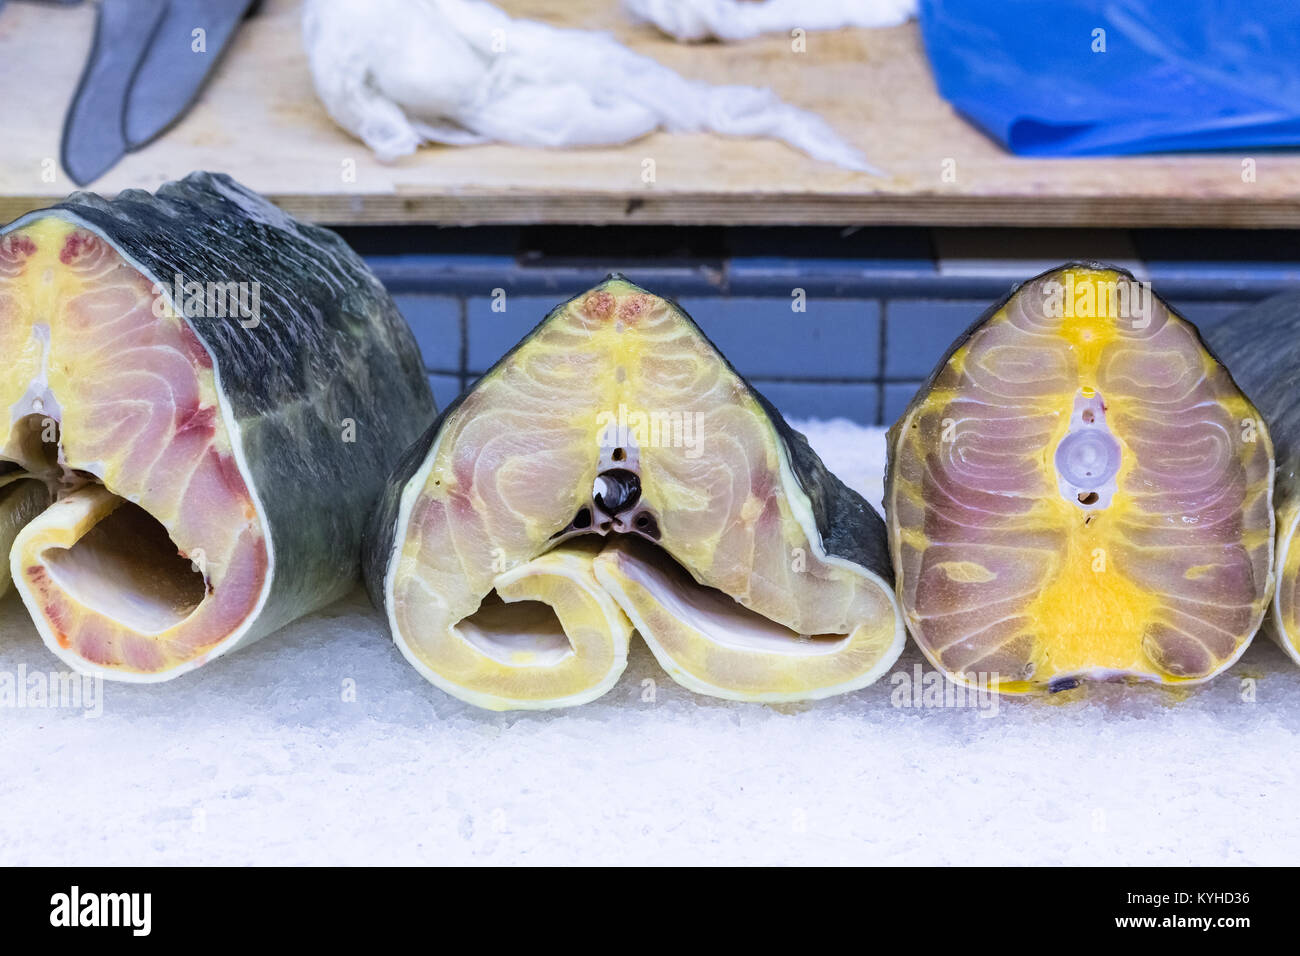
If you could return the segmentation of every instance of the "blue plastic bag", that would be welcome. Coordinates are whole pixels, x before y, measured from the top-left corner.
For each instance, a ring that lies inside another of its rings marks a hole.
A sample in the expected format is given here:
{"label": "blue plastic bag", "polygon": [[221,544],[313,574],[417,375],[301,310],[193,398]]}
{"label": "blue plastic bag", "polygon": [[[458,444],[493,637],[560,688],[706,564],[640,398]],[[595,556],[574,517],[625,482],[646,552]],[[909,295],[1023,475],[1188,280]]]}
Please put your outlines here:
{"label": "blue plastic bag", "polygon": [[1086,155],[1300,145],[1300,0],[974,0],[920,0],[920,20],[926,48],[941,94],[979,127],[1016,153],[1035,155]]}

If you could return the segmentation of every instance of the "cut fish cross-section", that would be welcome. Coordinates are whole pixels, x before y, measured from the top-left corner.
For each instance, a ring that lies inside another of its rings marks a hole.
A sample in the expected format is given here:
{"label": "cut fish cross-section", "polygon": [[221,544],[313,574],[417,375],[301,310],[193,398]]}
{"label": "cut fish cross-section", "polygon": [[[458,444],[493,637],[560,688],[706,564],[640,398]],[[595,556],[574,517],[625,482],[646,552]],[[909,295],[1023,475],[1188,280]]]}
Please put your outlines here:
{"label": "cut fish cross-section", "polygon": [[0,229],[0,542],[9,548],[8,572],[49,648],[78,670],[121,680],[156,681],[178,676],[339,596],[357,581],[363,521],[398,456],[434,416],[432,397],[412,335],[379,282],[335,234],[296,222],[227,177],[198,173],[151,194],[128,190],[111,203],[84,192]]}
{"label": "cut fish cross-section", "polygon": [[557,707],[592,700],[612,687],[625,665],[633,627],[673,678],[697,692],[740,700],[783,701],[822,697],[868,685],[898,657],[905,634],[890,582],[883,522],[866,502],[829,473],[801,437],[736,373],[682,310],[615,275],[601,285],[560,306],[445,413],[408,452],[372,521],[365,546],[366,580],[403,654],[427,679],[462,699],[493,709]]}
{"label": "cut fish cross-section", "polygon": [[1141,679],[1177,684],[1206,680],[1235,662],[1258,628],[1272,589],[1272,445],[1259,415],[1190,325],[1129,274],[1097,263],[1073,263],[1030,280],[984,314],[953,346],[890,432],[885,504],[898,593],[910,630],[927,657],[956,681],[1012,692],[1065,689],[1084,679]]}

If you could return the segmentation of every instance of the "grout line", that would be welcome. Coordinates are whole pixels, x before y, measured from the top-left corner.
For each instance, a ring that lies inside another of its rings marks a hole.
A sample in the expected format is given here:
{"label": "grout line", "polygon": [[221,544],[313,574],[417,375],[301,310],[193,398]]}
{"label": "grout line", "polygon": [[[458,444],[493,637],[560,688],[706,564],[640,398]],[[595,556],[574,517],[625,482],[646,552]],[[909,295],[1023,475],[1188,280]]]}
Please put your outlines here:
{"label": "grout line", "polygon": [[876,423],[878,427],[884,424],[886,393],[886,371],[887,367],[886,352],[888,340],[887,330],[889,321],[888,308],[889,303],[885,298],[878,299],[880,313],[878,353],[878,363],[876,379],[877,395]]}
{"label": "grout line", "polygon": [[468,296],[458,297],[459,313],[460,342],[459,357],[459,390],[462,394],[467,389],[468,375],[467,371],[468,353]]}

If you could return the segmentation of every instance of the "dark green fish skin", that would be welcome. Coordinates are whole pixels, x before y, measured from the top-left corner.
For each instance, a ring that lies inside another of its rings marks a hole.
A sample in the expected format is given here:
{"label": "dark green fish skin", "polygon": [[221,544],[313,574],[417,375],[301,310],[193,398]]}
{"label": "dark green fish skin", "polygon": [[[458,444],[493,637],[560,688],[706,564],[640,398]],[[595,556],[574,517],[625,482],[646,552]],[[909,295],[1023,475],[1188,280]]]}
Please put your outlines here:
{"label": "dark green fish skin", "polygon": [[[827,469],[802,434],[791,428],[777,409],[739,373],[678,303],[668,300],[693,330],[703,337],[760,404],[788,452],[792,471],[809,500],[826,553],[860,564],[893,586],[893,572],[888,550],[885,523],[872,506]],[[367,588],[375,606],[384,610],[383,583],[400,543],[393,541],[402,493],[433,447],[445,419],[463,402],[464,394],[446,408],[413,446],[407,450],[391,477],[368,526],[363,546],[363,571]],[[522,347],[556,314],[566,309],[572,302],[601,290],[609,283],[629,281],[616,272],[594,289],[587,289],[556,306],[482,377],[486,381]]]}
{"label": "dark green fish skin", "polygon": [[434,400],[415,338],[387,291],[358,255],[334,232],[298,221],[224,174],[198,172],[151,193],[128,189],[111,202],[91,193],[76,193],[54,207],[25,216],[6,229],[52,215],[71,220],[102,236],[159,286],[171,291],[175,275],[196,283],[259,283],[260,322],[246,329],[236,317],[185,319],[213,357],[220,390],[234,413],[252,484],[262,506],[274,554],[271,594],[254,629],[262,635],[345,594],[358,579],[362,527],[398,458],[435,416]]}
{"label": "dark green fish skin", "polygon": [[1237,382],[1266,420],[1273,440],[1277,464],[1275,497],[1293,499],[1300,493],[1300,293],[1289,292],[1278,295],[1232,315],[1208,329],[1204,334],[1209,345],[1223,360]]}

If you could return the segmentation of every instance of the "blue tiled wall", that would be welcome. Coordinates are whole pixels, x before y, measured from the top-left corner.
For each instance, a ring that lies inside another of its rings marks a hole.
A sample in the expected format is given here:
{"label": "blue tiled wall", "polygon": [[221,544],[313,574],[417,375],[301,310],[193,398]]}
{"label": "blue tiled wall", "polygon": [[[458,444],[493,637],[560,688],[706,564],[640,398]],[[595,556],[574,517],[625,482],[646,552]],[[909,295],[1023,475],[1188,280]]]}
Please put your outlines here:
{"label": "blue tiled wall", "polygon": [[[1206,325],[1225,320],[1233,311],[1284,289],[1300,287],[1300,238],[1286,232],[1072,232],[1068,230],[764,229],[371,229],[344,231],[385,281],[415,332],[440,406],[448,404],[560,302],[616,271],[660,294],[677,299],[734,364],[790,418],[844,417],[863,424],[891,424],[956,337],[1014,284],[1057,262],[1105,254],[1152,281],[1156,292],[1193,321]],[[791,309],[798,289],[804,312]]]}
{"label": "blue tiled wall", "polygon": [[459,376],[461,372],[463,335],[462,326],[463,303],[458,297],[444,295],[396,294],[394,300],[414,331],[426,367],[432,371]]}
{"label": "blue tiled wall", "polygon": [[[475,377],[488,369],[563,300],[568,298],[569,294],[556,297],[516,295],[507,294],[495,300],[498,311],[494,311],[494,299],[489,296],[471,296],[466,303],[467,325],[467,368]],[[583,290],[574,289],[572,295]]]}

